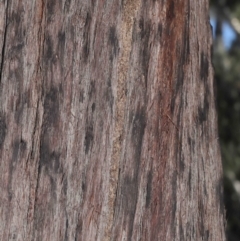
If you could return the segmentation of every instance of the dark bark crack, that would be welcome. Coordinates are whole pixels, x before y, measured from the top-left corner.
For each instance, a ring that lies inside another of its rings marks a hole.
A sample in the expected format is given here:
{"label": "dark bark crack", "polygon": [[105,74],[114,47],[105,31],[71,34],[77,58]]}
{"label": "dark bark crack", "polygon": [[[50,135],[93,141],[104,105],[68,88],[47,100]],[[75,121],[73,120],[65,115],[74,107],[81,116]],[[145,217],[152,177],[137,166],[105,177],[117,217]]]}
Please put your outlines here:
{"label": "dark bark crack", "polygon": [[6,3],[6,9],[5,20],[5,24],[3,38],[3,44],[1,53],[1,57],[0,72],[0,84],[2,81],[3,70],[4,64],[5,52],[6,46],[7,29],[8,27],[8,15],[7,17],[8,9],[8,0]]}
{"label": "dark bark crack", "polygon": [[[40,111],[39,106],[41,102],[43,103],[44,98],[42,89],[43,87],[43,76],[42,72],[43,66],[43,61],[42,56],[44,52],[45,33],[44,30],[46,20],[45,7],[45,1],[41,0],[41,3],[40,8],[41,12],[39,25],[38,34],[38,44],[39,42],[38,55],[37,65],[36,76],[38,78],[40,78],[42,85],[40,89],[41,89],[41,93],[39,94],[37,106],[35,123],[33,137],[33,146],[36,142],[37,135],[36,137],[35,135],[36,132],[37,130],[38,125],[41,131],[40,137],[41,135],[42,137],[43,127],[43,123],[40,123],[38,119],[40,114],[39,109]],[[32,237],[34,237],[35,233],[34,229],[36,228],[37,224],[35,223],[36,213],[38,202],[38,192],[39,190],[41,170],[40,154],[39,152],[38,159],[34,161],[36,161],[36,174],[35,172],[36,178],[35,186],[34,195],[35,193],[33,208],[33,214],[32,214],[34,221],[33,219],[33,224]],[[41,150],[42,140],[41,139],[39,145],[40,145],[38,150]],[[31,153],[31,157],[32,155],[34,153]],[[44,115],[44,111],[42,114]]]}

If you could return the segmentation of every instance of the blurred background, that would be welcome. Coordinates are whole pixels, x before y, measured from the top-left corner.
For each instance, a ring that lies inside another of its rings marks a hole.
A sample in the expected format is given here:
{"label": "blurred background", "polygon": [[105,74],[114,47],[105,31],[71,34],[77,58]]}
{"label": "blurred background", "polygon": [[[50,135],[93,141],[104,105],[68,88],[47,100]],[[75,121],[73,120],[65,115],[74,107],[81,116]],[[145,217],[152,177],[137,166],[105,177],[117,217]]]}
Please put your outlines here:
{"label": "blurred background", "polygon": [[210,0],[210,16],[214,39],[213,54],[213,63],[215,70],[215,77],[217,89],[217,103],[219,123],[219,130],[221,149],[223,161],[224,175],[224,196],[227,224],[227,233],[228,241],[240,241],[240,0]]}

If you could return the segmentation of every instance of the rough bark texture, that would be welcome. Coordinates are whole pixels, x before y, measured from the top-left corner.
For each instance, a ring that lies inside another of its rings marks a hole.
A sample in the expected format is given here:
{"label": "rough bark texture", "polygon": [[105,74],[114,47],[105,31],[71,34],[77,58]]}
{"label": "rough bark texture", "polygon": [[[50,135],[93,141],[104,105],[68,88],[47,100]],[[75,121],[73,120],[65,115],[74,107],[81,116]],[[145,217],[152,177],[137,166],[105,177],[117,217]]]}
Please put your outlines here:
{"label": "rough bark texture", "polygon": [[0,240],[45,241],[49,240],[102,241],[130,240],[134,241],[213,240],[220,241],[225,240],[222,195],[222,169],[219,149],[213,87],[213,72],[211,64],[211,36],[208,15],[208,1],[174,0],[0,0],[0,144]]}

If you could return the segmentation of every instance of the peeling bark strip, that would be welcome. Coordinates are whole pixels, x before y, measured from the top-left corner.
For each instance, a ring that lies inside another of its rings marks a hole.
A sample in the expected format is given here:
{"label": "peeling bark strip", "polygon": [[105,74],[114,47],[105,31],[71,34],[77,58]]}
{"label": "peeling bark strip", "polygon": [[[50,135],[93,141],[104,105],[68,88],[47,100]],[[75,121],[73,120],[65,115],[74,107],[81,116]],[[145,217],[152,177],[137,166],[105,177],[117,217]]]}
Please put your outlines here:
{"label": "peeling bark strip", "polygon": [[225,241],[224,226],[224,209],[222,201],[222,174],[213,91],[213,72],[211,64],[211,37],[208,16],[208,1],[172,0],[104,0],[87,1],[83,0],[44,0],[38,1],[22,0],[0,2],[0,156],[0,240],[49,241],[103,241],[133,240],[156,241],[202,240]]}

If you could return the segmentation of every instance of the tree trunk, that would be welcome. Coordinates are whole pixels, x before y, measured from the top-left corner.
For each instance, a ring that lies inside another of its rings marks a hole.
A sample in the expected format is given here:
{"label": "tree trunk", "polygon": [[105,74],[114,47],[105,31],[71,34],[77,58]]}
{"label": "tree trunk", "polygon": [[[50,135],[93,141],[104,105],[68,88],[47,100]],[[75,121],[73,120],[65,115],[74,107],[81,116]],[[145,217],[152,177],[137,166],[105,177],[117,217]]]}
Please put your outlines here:
{"label": "tree trunk", "polygon": [[0,82],[0,193],[0,240],[45,241],[49,240],[90,241],[140,240],[144,241],[201,240],[225,241],[224,226],[224,209],[222,199],[222,168],[219,148],[213,86],[213,71],[211,63],[211,35],[208,14],[208,1],[174,0],[104,0],[35,0],[1,0],[0,5]]}

